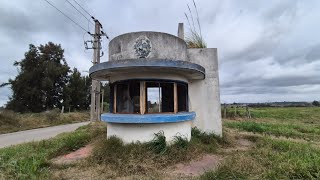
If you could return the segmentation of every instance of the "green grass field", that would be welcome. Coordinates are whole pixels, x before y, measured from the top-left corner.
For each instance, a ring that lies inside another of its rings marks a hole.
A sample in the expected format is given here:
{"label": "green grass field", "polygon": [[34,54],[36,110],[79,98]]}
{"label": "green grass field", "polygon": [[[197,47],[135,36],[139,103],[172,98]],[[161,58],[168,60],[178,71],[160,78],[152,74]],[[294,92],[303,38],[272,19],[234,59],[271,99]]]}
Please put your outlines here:
{"label": "green grass field", "polygon": [[[320,179],[320,108],[259,108],[251,109],[252,119],[241,118],[223,119],[224,137],[220,138],[209,134],[204,134],[196,129],[192,130],[192,138],[190,142],[186,141],[183,137],[177,137],[173,145],[167,145],[160,132],[153,141],[147,143],[123,144],[121,140],[114,138],[106,139],[105,135],[106,131],[105,124],[93,124],[80,128],[75,132],[63,134],[53,139],[37,142],[24,144],[2,149],[0,149],[0,179],[74,179],[92,177],[99,179],[113,179],[117,178],[132,179],[202,179],[206,180],[217,179]],[[223,158],[217,168],[210,170],[198,177],[182,177],[170,174],[169,170],[177,163],[186,163],[207,154],[213,154]],[[89,158],[76,164],[64,166],[58,166],[50,164],[50,159],[76,149],[89,143],[94,145],[94,152]],[[251,145],[244,149],[238,148],[238,140],[247,140]]]}
{"label": "green grass field", "polygon": [[[252,149],[244,152],[238,152],[227,157],[226,159],[217,170],[208,172],[200,177],[200,179],[320,179],[320,108],[315,107],[301,108],[303,107],[291,108],[257,108],[251,109],[252,119],[239,118],[227,119],[224,120],[224,127],[228,129],[238,136],[242,135],[254,141],[255,145]],[[245,110],[240,109],[243,114]]]}

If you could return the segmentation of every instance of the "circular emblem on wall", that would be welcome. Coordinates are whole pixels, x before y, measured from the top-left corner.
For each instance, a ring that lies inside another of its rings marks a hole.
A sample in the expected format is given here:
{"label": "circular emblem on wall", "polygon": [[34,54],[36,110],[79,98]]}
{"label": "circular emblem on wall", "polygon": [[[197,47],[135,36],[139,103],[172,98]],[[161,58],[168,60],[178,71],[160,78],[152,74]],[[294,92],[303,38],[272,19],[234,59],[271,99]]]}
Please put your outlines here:
{"label": "circular emblem on wall", "polygon": [[150,40],[145,36],[140,36],[136,41],[134,47],[136,55],[140,58],[144,58],[148,57],[149,53],[150,54],[152,47]]}

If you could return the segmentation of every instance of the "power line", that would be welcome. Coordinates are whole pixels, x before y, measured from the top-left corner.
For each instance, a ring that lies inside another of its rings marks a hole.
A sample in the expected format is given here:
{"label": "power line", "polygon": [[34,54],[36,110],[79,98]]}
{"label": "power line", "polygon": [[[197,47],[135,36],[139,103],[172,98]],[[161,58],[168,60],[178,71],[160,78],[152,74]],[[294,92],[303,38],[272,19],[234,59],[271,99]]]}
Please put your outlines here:
{"label": "power line", "polygon": [[77,10],[77,12],[79,12],[82,16],[88,20],[88,22],[89,22],[93,25],[95,24],[89,20],[91,19],[88,18],[79,10],[71,3],[70,2],[69,0],[66,0],[73,8]]}
{"label": "power line", "polygon": [[[75,0],[72,0],[85,12],[95,21],[98,20],[96,19],[85,9]],[[109,39],[108,35],[104,32],[103,33],[103,28],[102,24],[98,21],[102,30],[101,33],[106,36],[107,39]],[[70,3],[68,0],[67,1]],[[81,14],[83,15],[82,12]]]}
{"label": "power line", "polygon": [[43,0],[45,1],[53,7],[62,14],[70,20],[80,28],[86,32],[91,35],[91,33],[89,32],[84,28],[80,25],[67,15],[55,6],[48,1],[49,0]]}
{"label": "power line", "polygon": [[93,19],[96,19],[87,11],[75,0],[73,1],[85,12]]}

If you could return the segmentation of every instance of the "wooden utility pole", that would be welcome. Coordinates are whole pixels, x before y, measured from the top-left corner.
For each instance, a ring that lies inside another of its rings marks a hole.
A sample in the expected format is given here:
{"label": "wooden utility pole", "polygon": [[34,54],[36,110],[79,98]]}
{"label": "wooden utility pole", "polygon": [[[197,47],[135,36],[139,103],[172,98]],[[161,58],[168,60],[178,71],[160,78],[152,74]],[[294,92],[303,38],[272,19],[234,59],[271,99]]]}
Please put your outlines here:
{"label": "wooden utility pole", "polygon": [[[100,81],[96,80],[92,80],[91,100],[91,104],[90,119],[92,121],[100,121],[100,113],[101,115],[100,106],[100,90],[101,88]],[[101,26],[100,22],[96,19],[94,19],[95,25],[95,33],[93,34],[94,38],[93,47],[94,51],[93,56],[93,65],[100,63],[100,53],[101,45],[100,41],[101,37],[101,29],[100,31]]]}
{"label": "wooden utility pole", "polygon": [[101,94],[102,94],[101,103],[101,113],[105,112],[104,111],[104,89],[102,89]]}

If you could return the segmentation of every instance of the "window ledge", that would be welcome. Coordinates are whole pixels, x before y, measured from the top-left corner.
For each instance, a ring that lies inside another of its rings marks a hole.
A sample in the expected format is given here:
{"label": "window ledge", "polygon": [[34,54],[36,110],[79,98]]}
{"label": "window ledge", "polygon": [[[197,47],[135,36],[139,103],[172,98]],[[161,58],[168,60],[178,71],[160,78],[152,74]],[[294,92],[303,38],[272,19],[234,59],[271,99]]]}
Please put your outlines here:
{"label": "window ledge", "polygon": [[136,124],[141,123],[166,123],[175,122],[190,121],[194,119],[197,113],[193,112],[180,112],[182,113],[170,114],[146,114],[142,115],[138,114],[118,114],[106,113],[101,115],[101,120],[106,122],[113,123],[132,123]]}

